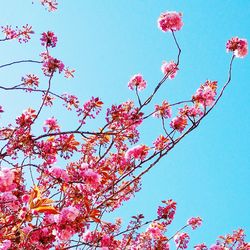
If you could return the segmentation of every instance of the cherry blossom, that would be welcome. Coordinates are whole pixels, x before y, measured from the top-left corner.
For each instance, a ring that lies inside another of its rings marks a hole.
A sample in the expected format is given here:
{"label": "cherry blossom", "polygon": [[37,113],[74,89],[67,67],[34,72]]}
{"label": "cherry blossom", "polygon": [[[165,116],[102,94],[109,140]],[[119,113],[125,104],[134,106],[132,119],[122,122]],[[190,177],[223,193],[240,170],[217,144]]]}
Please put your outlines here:
{"label": "cherry blossom", "polygon": [[193,228],[191,229],[195,229],[200,226],[201,226],[202,222],[202,219],[199,217],[194,217],[190,218],[187,222],[187,224],[191,226]]}
{"label": "cherry blossom", "polygon": [[128,86],[130,90],[134,90],[134,88],[136,88],[141,91],[142,90],[146,88],[146,81],[144,80],[142,75],[141,74],[137,74],[133,76],[128,83]]}
{"label": "cherry blossom", "polygon": [[204,106],[210,106],[214,103],[216,95],[217,83],[217,81],[210,81],[208,80],[198,88],[195,94],[194,96],[193,94],[193,99],[195,103],[200,104]]}
{"label": "cherry blossom", "polygon": [[161,69],[164,75],[168,76],[169,79],[174,79],[177,73],[178,69],[178,68],[175,62],[171,61],[169,62],[164,61],[161,67]]}
{"label": "cherry blossom", "polygon": [[27,24],[20,28],[16,27],[17,28],[12,28],[12,26],[10,25],[0,27],[2,28],[2,32],[4,33],[5,37],[6,40],[17,39],[19,43],[25,42],[25,43],[29,41],[31,39],[30,35],[35,33],[34,32],[32,29],[32,26],[31,26]]}
{"label": "cherry blossom", "polygon": [[248,44],[246,39],[235,37],[234,37],[227,41],[226,48],[228,53],[229,52],[233,52],[233,54],[237,57],[242,58],[246,56],[248,52]]}
{"label": "cherry blossom", "polygon": [[41,44],[46,47],[52,47],[52,48],[56,46],[57,42],[57,38],[53,32],[51,31],[46,31],[48,32],[43,32],[42,35],[41,39],[39,40],[41,40]]}
{"label": "cherry blossom", "polygon": [[181,13],[174,11],[170,11],[161,14],[158,20],[158,26],[161,30],[165,32],[170,31],[177,31],[181,29],[183,25],[182,18],[182,13]]}
{"label": "cherry blossom", "polygon": [[47,11],[52,11],[52,12],[57,10],[57,6],[58,6],[57,0],[40,0],[41,4],[47,8],[49,10]]}
{"label": "cherry blossom", "polygon": [[28,74],[24,77],[22,77],[22,80],[23,84],[29,88],[33,88],[33,87],[35,88],[39,86],[39,79],[36,75],[32,74]]}
{"label": "cherry blossom", "polygon": [[0,171],[0,191],[3,192],[11,191],[16,188],[16,184],[14,182],[15,176],[14,172],[7,168],[2,168]]}
{"label": "cherry blossom", "polygon": [[190,238],[190,236],[186,233],[177,233],[174,238],[174,240],[176,244],[177,248],[182,249],[187,249]]}
{"label": "cherry blossom", "polygon": [[207,246],[203,243],[199,244],[198,244],[194,246],[194,249],[197,250],[208,250]]}
{"label": "cherry blossom", "polygon": [[[37,104],[36,109],[29,107],[18,113],[8,124],[3,118],[0,132],[0,139],[2,146],[0,152],[1,163],[0,172],[0,249],[56,249],[84,248],[109,250],[116,249],[154,249],[169,250],[171,244],[175,242],[177,249],[186,249],[191,237],[182,230],[189,227],[196,230],[202,223],[201,217],[192,217],[178,230],[172,232],[169,228],[174,219],[176,211],[176,202],[171,199],[164,200],[153,214],[145,219],[143,214],[133,215],[128,223],[119,218],[111,222],[106,215],[123,205],[142,189],[142,178],[187,135],[199,125],[221,97],[224,90],[231,81],[232,62],[235,57],[244,57],[247,53],[247,40],[234,37],[227,43],[227,50],[233,52],[227,81],[222,87],[221,93],[216,100],[217,82],[208,80],[199,87],[190,100],[178,100],[174,103],[163,100],[161,104],[153,105],[163,83],[174,78],[177,74],[181,51],[178,41],[173,32],[182,29],[182,14],[173,11],[163,13],[158,20],[158,27],[165,32],[169,31],[173,33],[173,39],[178,50],[178,62],[163,62],[161,68],[164,75],[158,82],[154,82],[142,97],[137,92],[146,88],[146,82],[141,74],[133,75],[128,84],[129,89],[135,90],[137,101],[129,100],[121,102],[117,100],[103,112],[105,105],[99,97],[92,97],[86,100],[80,100],[76,95],[68,93],[61,94],[58,89],[60,85],[54,84],[57,77],[73,78],[75,70],[64,66],[63,62],[51,55],[50,50],[56,46],[57,38],[53,31],[43,32],[40,41],[45,50],[40,55],[41,61],[25,60],[16,61],[0,66],[2,68],[24,62],[35,63],[40,66],[46,77],[30,73],[24,74],[21,81],[9,86],[1,86],[2,90],[22,91],[26,95],[36,95]],[[240,229],[220,237],[210,249],[250,249],[250,244],[246,242],[244,229]],[[29,24],[20,28],[9,26],[2,27],[4,37],[2,43],[14,39],[26,43],[34,32]],[[158,123],[161,132],[154,137],[150,137],[152,130],[145,139],[145,131],[143,125],[147,122]],[[57,10],[57,0],[39,0],[50,11]],[[50,113],[63,106],[67,107],[58,120]],[[207,246],[203,243],[193,246],[197,250],[207,250]],[[93,121],[101,121],[97,127]],[[5,110],[4,119],[9,114]],[[0,105],[0,114],[4,111]],[[175,117],[170,121],[166,120],[171,117]],[[14,103],[18,108],[20,103]],[[72,122],[67,122],[72,116]],[[155,120],[151,117],[161,118]],[[62,75],[56,76],[56,72]]]}
{"label": "cherry blossom", "polygon": [[178,117],[173,118],[170,124],[171,127],[181,133],[182,133],[185,128],[186,128],[187,124],[187,118],[183,116],[176,116]]}
{"label": "cherry blossom", "polygon": [[164,100],[162,103],[162,105],[155,105],[155,111],[153,115],[154,117],[161,118],[170,118],[172,114],[171,106],[170,106],[168,102]]}

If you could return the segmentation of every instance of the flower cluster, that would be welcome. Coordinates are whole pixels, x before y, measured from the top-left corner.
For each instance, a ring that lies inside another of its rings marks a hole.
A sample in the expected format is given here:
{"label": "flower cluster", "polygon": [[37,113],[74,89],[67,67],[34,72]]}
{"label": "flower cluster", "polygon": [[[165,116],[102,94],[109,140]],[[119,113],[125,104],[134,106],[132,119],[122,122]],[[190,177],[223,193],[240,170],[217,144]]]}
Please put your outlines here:
{"label": "flower cluster", "polygon": [[16,185],[14,182],[15,178],[15,175],[13,171],[7,168],[2,168],[0,171],[0,192],[4,192],[11,191],[14,189],[15,189]]}
{"label": "flower cluster", "polygon": [[[161,68],[164,76],[143,103],[137,91],[146,89],[146,83],[141,74],[133,75],[128,84],[129,89],[136,91],[139,107],[132,101],[115,104],[108,108],[103,126],[92,130],[86,125],[87,129],[82,128],[88,118],[95,119],[102,109],[103,103],[98,97],[92,97],[81,106],[77,97],[71,94],[60,95],[52,88],[54,72],[64,73],[66,78],[73,78],[75,70],[65,67],[63,63],[50,55],[49,50],[57,45],[57,38],[52,31],[43,32],[40,40],[46,51],[41,54],[44,75],[49,77],[47,90],[40,88],[39,77],[33,74],[28,74],[22,78],[22,83],[12,87],[2,87],[2,89],[20,89],[32,93],[41,94],[41,104],[37,112],[31,107],[17,116],[15,123],[6,125],[0,129],[0,138],[2,145],[0,152],[0,161],[10,167],[0,167],[0,249],[36,249],[40,250],[53,249],[57,250],[85,246],[92,249],[154,249],[169,250],[172,238],[178,249],[186,249],[190,236],[181,230],[187,227],[195,229],[201,225],[202,221],[201,217],[192,217],[177,233],[167,236],[169,226],[173,221],[176,211],[176,203],[172,200],[162,201],[154,217],[144,222],[144,215],[132,216],[131,221],[123,228],[120,218],[113,223],[104,221],[105,213],[115,210],[136,194],[141,188],[141,178],[189,132],[196,127],[207,113],[206,107],[215,104],[217,81],[207,81],[196,91],[191,100],[170,104],[165,100],[153,108],[149,105],[164,81],[175,78],[179,66],[173,61],[163,63]],[[45,106],[51,106],[55,100],[61,101],[68,110],[74,109],[75,118],[80,115],[80,124],[71,129],[63,130],[55,117],[48,116],[42,125],[40,113],[44,113]],[[222,237],[209,249],[216,250],[250,249],[250,244],[246,243],[244,231],[240,229],[231,234]],[[159,118],[165,134],[157,137],[150,147],[140,142],[140,125],[153,116]],[[174,32],[183,28],[182,15],[177,12],[166,12],[161,15],[158,21],[159,28],[165,32]],[[0,40],[18,39],[26,42],[33,31],[30,26],[25,26],[21,29],[6,26],[3,30],[6,38]],[[227,50],[233,52],[235,56],[242,57],[247,54],[247,43],[245,39],[233,38],[227,43]],[[51,12],[57,8],[57,0],[40,0]],[[166,119],[171,118],[173,110],[178,112],[172,120],[168,129],[165,125]],[[195,250],[208,250],[207,246],[203,243],[195,246]],[[187,132],[180,135],[175,131],[182,133],[186,128]],[[26,182],[29,173],[30,183]],[[178,43],[174,35],[173,37],[178,47]],[[4,111],[0,106],[0,113]],[[192,103],[189,107],[186,103]],[[143,114],[149,112],[148,116]]]}
{"label": "flower cluster", "polygon": [[57,38],[53,32],[51,31],[46,31],[48,32],[43,32],[42,35],[41,40],[40,38],[42,46],[48,47],[52,47],[52,48],[56,46],[57,42]]}
{"label": "flower cluster", "polygon": [[134,90],[134,88],[136,88],[141,91],[142,90],[146,88],[146,81],[144,80],[142,75],[141,74],[137,74],[133,76],[128,83],[128,87],[130,90]]}
{"label": "flower cluster", "polygon": [[173,118],[170,124],[170,125],[173,129],[178,131],[178,132],[182,133],[185,128],[186,128],[187,124],[187,117],[183,116],[177,116]]}
{"label": "flower cluster", "polygon": [[170,62],[166,62],[164,61],[161,67],[161,69],[164,75],[168,76],[169,79],[174,79],[177,73],[178,69],[178,68],[175,62],[171,61]]}
{"label": "flower cluster", "polygon": [[162,135],[161,135],[154,141],[153,145],[154,143],[155,150],[159,151],[165,149],[167,149],[169,144],[169,140],[170,142],[169,138],[165,137]]}
{"label": "flower cluster", "polygon": [[201,226],[202,222],[202,219],[199,217],[194,217],[190,218],[187,222],[187,224],[191,226],[193,228],[191,229],[195,229],[200,226]]}
{"label": "flower cluster", "polygon": [[41,4],[47,8],[49,12],[50,11],[55,11],[57,10],[57,6],[58,6],[57,0],[40,0]]}
{"label": "flower cluster", "polygon": [[174,238],[175,244],[176,242],[177,249],[187,249],[190,238],[188,234],[186,233],[177,233]]}
{"label": "flower cluster", "polygon": [[42,69],[45,76],[47,76],[51,77],[55,71],[56,73],[57,69],[60,74],[64,69],[64,65],[63,62],[51,56],[46,53],[42,53],[41,56],[43,59],[43,65]]}
{"label": "flower cluster", "polygon": [[181,29],[183,25],[182,18],[182,14],[174,11],[169,11],[171,12],[166,12],[161,14],[158,20],[158,26],[161,30],[165,32],[170,31],[177,31]]}
{"label": "flower cluster", "polygon": [[167,224],[171,224],[174,218],[174,217],[176,210],[176,202],[171,199],[170,200],[164,201],[161,202],[166,205],[164,207],[160,206],[159,206],[157,211],[158,217],[158,218],[162,218],[167,221],[166,222]]}
{"label": "flower cluster", "polygon": [[77,96],[65,93],[66,94],[64,94],[61,96],[65,102],[63,105],[69,110],[72,110],[72,107],[77,108],[79,107],[79,101]]}
{"label": "flower cluster", "polygon": [[171,107],[168,102],[164,100],[162,103],[162,105],[155,105],[155,110],[153,116],[159,118],[165,118],[163,119],[170,118],[172,114],[172,112]]}
{"label": "flower cluster", "polygon": [[217,81],[210,81],[208,80],[198,88],[196,92],[193,96],[193,101],[197,104],[199,104],[205,107],[206,106],[210,106],[214,103],[216,95],[217,85]]}
{"label": "flower cluster", "polygon": [[9,25],[5,26],[1,26],[3,34],[4,32],[5,38],[6,40],[17,39],[19,43],[25,42],[25,43],[29,41],[31,39],[30,35],[35,33],[34,32],[32,29],[32,26],[30,26],[27,24],[23,26],[21,27],[23,28],[17,28],[19,27],[13,28]]}
{"label": "flower cluster", "polygon": [[150,148],[145,145],[139,145],[129,149],[125,154],[125,159],[129,161],[132,160],[144,160],[148,153],[149,149]]}
{"label": "flower cluster", "polygon": [[22,77],[22,79],[23,85],[29,88],[35,88],[39,86],[39,79],[36,75],[32,74],[28,74],[24,77]]}
{"label": "flower cluster", "polygon": [[248,52],[248,44],[246,39],[238,38],[239,37],[234,37],[227,41],[226,46],[227,52],[233,52],[233,54],[237,57],[242,58],[246,56]]}

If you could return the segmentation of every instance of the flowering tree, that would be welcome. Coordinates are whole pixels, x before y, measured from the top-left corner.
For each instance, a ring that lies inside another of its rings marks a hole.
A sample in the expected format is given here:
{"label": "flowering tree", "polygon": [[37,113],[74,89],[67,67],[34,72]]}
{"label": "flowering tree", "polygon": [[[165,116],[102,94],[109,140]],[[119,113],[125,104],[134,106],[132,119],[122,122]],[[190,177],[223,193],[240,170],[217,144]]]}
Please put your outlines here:
{"label": "flowering tree", "polygon": [[[172,240],[177,249],[187,249],[190,236],[184,231],[188,227],[195,229],[202,224],[201,217],[192,217],[173,235],[167,235],[167,230],[174,218],[177,203],[172,200],[164,200],[157,209],[153,219],[145,220],[142,214],[133,216],[128,225],[123,225],[121,219],[111,222],[103,220],[106,213],[113,211],[139,191],[142,177],[165,156],[188,134],[195,129],[217,104],[231,80],[232,67],[234,59],[246,57],[248,51],[247,40],[233,36],[226,44],[226,51],[233,53],[229,64],[227,80],[218,92],[217,80],[206,80],[191,97],[171,104],[166,100],[152,107],[152,101],[164,83],[175,78],[178,72],[181,55],[181,49],[175,33],[183,27],[182,14],[174,11],[161,13],[158,22],[158,27],[161,31],[171,33],[177,49],[177,59],[162,64],[161,69],[164,76],[144,100],[139,93],[146,88],[147,82],[141,74],[136,74],[128,81],[128,88],[135,93],[136,100],[114,105],[107,109],[104,122],[98,131],[90,131],[85,129],[88,120],[97,118],[104,104],[99,97],[94,97],[82,104],[76,95],[54,93],[51,89],[55,74],[63,74],[67,78],[74,77],[74,70],[70,69],[60,60],[54,57],[51,51],[57,45],[57,37],[52,31],[42,32],[40,42],[44,49],[40,56],[40,60],[28,60],[14,61],[0,66],[2,68],[26,62],[39,64],[47,82],[46,88],[42,88],[39,77],[32,73],[23,76],[21,83],[11,86],[0,86],[4,91],[25,91],[28,95],[41,93],[41,100],[37,109],[29,108],[21,113],[12,123],[8,123],[0,129],[1,148],[0,153],[1,162],[0,177],[0,249],[75,249],[79,247],[83,249],[169,249]],[[49,117],[44,122],[44,126],[37,129],[37,123],[45,109],[54,105],[55,100],[62,103],[65,112],[70,112],[79,117],[79,122],[70,130],[63,130],[55,117]],[[245,241],[245,234],[241,228],[230,234],[219,238],[217,242],[209,248],[203,243],[194,246],[195,250],[250,249],[250,244]],[[2,27],[3,36],[1,41],[17,40],[21,43],[29,41],[34,32],[31,26],[27,25],[20,28],[9,26]],[[162,126],[162,133],[156,138],[152,138],[152,145],[145,145],[140,140],[140,128],[148,119],[158,119]],[[42,4],[50,11],[57,10],[57,2],[53,0],[41,0]],[[4,107],[0,106],[0,112],[4,114]]]}

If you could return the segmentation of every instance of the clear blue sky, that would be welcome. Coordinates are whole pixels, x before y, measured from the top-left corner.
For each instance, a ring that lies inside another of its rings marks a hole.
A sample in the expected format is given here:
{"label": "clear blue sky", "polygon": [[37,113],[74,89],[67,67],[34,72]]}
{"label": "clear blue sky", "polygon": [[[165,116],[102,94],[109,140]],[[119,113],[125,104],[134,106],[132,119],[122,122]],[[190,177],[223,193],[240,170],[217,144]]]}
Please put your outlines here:
{"label": "clear blue sky", "polygon": [[[52,29],[59,38],[58,47],[52,53],[71,67],[76,68],[76,78],[70,81],[57,77],[53,87],[62,93],[68,91],[77,94],[83,102],[93,95],[101,97],[107,107],[112,103],[119,103],[135,97],[127,88],[127,83],[132,74],[141,72],[145,77],[151,90],[162,76],[160,69],[162,61],[175,59],[177,52],[170,35],[162,33],[157,27],[156,21],[161,12],[168,10],[175,10],[183,13],[184,28],[176,34],[183,51],[181,58],[180,70],[175,80],[167,83],[153,102],[154,103],[167,99],[171,102],[189,98],[205,79],[218,80],[221,87],[226,78],[230,55],[225,52],[225,42],[234,35],[250,40],[250,0],[234,1],[230,0],[220,1],[216,0],[204,1],[192,0],[188,1],[160,0],[119,0],[59,1],[59,11],[51,14],[45,11],[37,2],[31,4],[32,0],[13,0],[1,2],[1,25],[9,24],[16,25],[30,23],[37,33],[29,44],[20,46],[15,42],[1,44],[0,51],[1,55],[0,64],[21,59],[39,59],[38,55],[42,50],[39,41],[39,33]],[[223,98],[216,108],[203,122],[198,129],[187,137],[143,179],[143,187],[133,200],[124,205],[116,214],[121,218],[143,212],[147,218],[152,218],[161,200],[171,198],[178,202],[177,214],[170,232],[182,226],[189,217],[199,215],[205,220],[202,227],[191,233],[192,244],[204,241],[209,244],[215,241],[218,235],[228,233],[239,227],[244,228],[250,240],[250,189],[249,185],[250,169],[250,151],[249,147],[250,123],[249,107],[250,85],[249,77],[250,57],[243,59],[237,59],[234,64],[233,79]],[[36,105],[36,98],[19,93],[7,94],[0,92],[1,103],[7,112],[2,119],[12,119],[25,108]],[[18,84],[24,72],[29,73],[36,72],[39,66],[24,65],[1,70],[1,84]],[[160,126],[150,124],[147,128],[142,140],[147,143],[153,135],[160,133]],[[65,128],[72,126],[72,120],[63,121]],[[56,111],[62,122],[64,116]],[[47,115],[54,112],[49,110]]]}

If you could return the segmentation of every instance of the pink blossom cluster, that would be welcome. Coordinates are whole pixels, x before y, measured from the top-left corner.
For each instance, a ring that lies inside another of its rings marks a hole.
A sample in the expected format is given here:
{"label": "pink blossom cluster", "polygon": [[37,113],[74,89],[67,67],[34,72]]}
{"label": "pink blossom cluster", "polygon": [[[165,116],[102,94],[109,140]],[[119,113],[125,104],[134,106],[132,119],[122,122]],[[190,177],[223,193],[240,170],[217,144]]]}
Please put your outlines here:
{"label": "pink blossom cluster", "polygon": [[161,67],[161,69],[164,75],[167,76],[168,76],[169,79],[174,79],[177,73],[178,69],[178,68],[175,62],[173,61],[168,62],[164,61]]}
{"label": "pink blossom cluster", "polygon": [[207,246],[203,243],[199,244],[198,244],[194,246],[194,249],[197,250],[208,250]]}
{"label": "pink blossom cluster", "polygon": [[66,171],[66,170],[63,169],[59,167],[52,167],[49,172],[50,176],[52,176],[52,177],[57,179],[58,180],[66,182],[69,181],[69,177]]}
{"label": "pink blossom cluster", "polygon": [[144,160],[148,153],[149,149],[150,148],[145,145],[140,145],[133,147],[126,151],[125,155],[125,159],[129,161],[132,160]]}
{"label": "pink blossom cluster", "polygon": [[202,219],[199,217],[194,217],[190,218],[187,222],[188,225],[192,227],[192,229],[196,229],[197,227],[201,226],[202,222]]}
{"label": "pink blossom cluster", "polygon": [[158,26],[161,30],[165,32],[170,31],[177,31],[181,29],[183,25],[182,18],[182,13],[177,12],[173,11],[169,11],[161,14],[158,20]]}
{"label": "pink blossom cluster", "polygon": [[128,87],[130,90],[134,90],[134,88],[136,88],[141,91],[142,90],[146,88],[146,81],[144,80],[142,75],[141,74],[137,74],[132,77],[131,78],[128,83]]}
{"label": "pink blossom cluster", "polygon": [[9,25],[5,26],[1,26],[3,34],[4,32],[5,38],[6,40],[17,39],[19,43],[25,42],[25,43],[29,41],[31,39],[30,35],[35,33],[34,32],[32,29],[32,26],[30,26],[27,24],[23,26],[21,27],[23,28],[17,28],[19,27],[13,28]]}
{"label": "pink blossom cluster", "polygon": [[96,172],[90,168],[89,168],[85,170],[81,173],[81,174],[83,178],[85,181],[85,183],[89,185],[93,188],[97,187],[100,183],[101,181],[101,175]]}
{"label": "pink blossom cluster", "polygon": [[70,69],[67,67],[68,68],[64,68],[64,77],[69,79],[70,78],[74,78],[75,69]]}
{"label": "pink blossom cluster", "polygon": [[217,81],[210,81],[208,80],[198,88],[196,92],[193,96],[193,101],[197,104],[199,104],[205,107],[206,106],[210,106],[214,103],[216,95],[217,83]]}
{"label": "pink blossom cluster", "polygon": [[44,127],[43,128],[44,132],[59,132],[60,130],[60,126],[58,124],[57,120],[53,117],[46,119],[44,123]]}
{"label": "pink blossom cluster", "polygon": [[175,130],[181,133],[182,133],[185,128],[186,128],[187,124],[187,117],[183,116],[177,116],[175,117],[174,117],[170,123],[170,127],[171,127]]}
{"label": "pink blossom cluster", "polygon": [[103,102],[98,98],[100,97],[92,97],[91,99],[87,101],[83,104],[83,108],[78,108],[77,110],[78,116],[83,116],[83,119],[79,121],[83,124],[86,122],[84,121],[87,117],[92,118],[94,119],[96,115],[98,115],[100,112],[102,108]]}
{"label": "pink blossom cluster", "polygon": [[226,46],[227,52],[233,52],[233,54],[237,57],[242,58],[246,56],[248,52],[248,44],[246,39],[235,37],[234,37],[227,41]]}
{"label": "pink blossom cluster", "polygon": [[155,105],[155,110],[153,116],[159,118],[170,118],[172,114],[171,106],[169,104],[165,99],[162,103],[162,105]]}
{"label": "pink blossom cluster", "polygon": [[79,107],[79,101],[77,96],[70,94],[65,93],[60,96],[64,99],[65,103],[63,104],[68,110],[72,110],[72,107],[77,108]]}
{"label": "pink blossom cluster", "polygon": [[32,74],[28,74],[24,77],[22,77],[22,79],[23,85],[29,88],[33,88],[33,87],[35,88],[39,86],[39,79],[36,75]]}
{"label": "pink blossom cluster", "polygon": [[57,40],[57,38],[54,33],[55,32],[49,31],[45,32],[43,32],[42,35],[41,40],[40,38],[42,46],[45,46],[46,48],[48,47],[52,47],[52,48],[56,46],[58,38]]}
{"label": "pink blossom cluster", "polygon": [[203,113],[199,106],[198,105],[194,105],[190,107],[190,106],[185,105],[184,107],[179,109],[179,111],[180,115],[185,116],[193,117],[194,118],[198,116],[202,116],[203,114]]}
{"label": "pink blossom cluster", "polygon": [[57,10],[57,6],[58,6],[57,0],[40,0],[41,4],[47,8],[49,12],[50,11],[55,11]]}
{"label": "pink blossom cluster", "polygon": [[188,234],[183,232],[184,233],[180,233],[180,232],[176,234],[174,238],[175,244],[176,242],[177,249],[187,249],[190,238]]}
{"label": "pink blossom cluster", "polygon": [[161,202],[166,205],[164,206],[159,206],[157,211],[158,217],[158,218],[162,218],[165,219],[167,224],[171,224],[174,218],[174,217],[176,210],[176,202],[171,199],[170,200],[164,201]]}
{"label": "pink blossom cluster", "polygon": [[16,188],[16,184],[14,183],[15,177],[15,173],[11,170],[7,168],[1,168],[0,173],[0,192],[6,192],[11,191]]}
{"label": "pink blossom cluster", "polygon": [[169,141],[170,141],[168,137],[163,137],[165,136],[161,135],[154,141],[153,145],[154,143],[155,150],[159,151],[162,150],[167,149],[168,147]]}
{"label": "pink blossom cluster", "polygon": [[148,232],[149,234],[152,239],[156,239],[156,240],[161,238],[162,236],[163,238],[164,233],[166,230],[166,225],[163,224],[165,223],[162,223],[154,221],[154,222],[151,223],[147,230],[147,234]]}
{"label": "pink blossom cluster", "polygon": [[34,109],[30,108],[27,108],[29,109],[23,111],[23,112],[20,116],[16,118],[16,124],[20,125],[20,127],[26,127],[31,125],[36,116],[36,111]]}
{"label": "pink blossom cluster", "polygon": [[46,53],[42,53],[41,56],[43,59],[43,65],[42,69],[45,76],[49,76],[50,77],[58,70],[59,74],[60,73],[64,70],[64,66],[63,62],[51,56],[48,53],[44,52]]}

